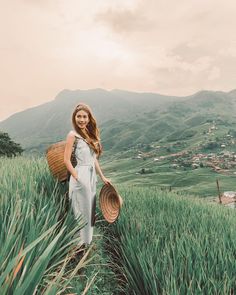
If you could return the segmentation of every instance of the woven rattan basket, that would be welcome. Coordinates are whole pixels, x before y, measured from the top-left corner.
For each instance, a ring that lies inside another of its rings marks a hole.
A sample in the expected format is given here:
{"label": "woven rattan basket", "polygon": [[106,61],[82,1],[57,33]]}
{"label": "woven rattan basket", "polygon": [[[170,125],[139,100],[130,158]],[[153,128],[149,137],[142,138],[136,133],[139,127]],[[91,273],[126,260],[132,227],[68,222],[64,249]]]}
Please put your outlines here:
{"label": "woven rattan basket", "polygon": [[115,188],[111,185],[104,185],[101,190],[99,196],[100,209],[101,209],[104,218],[107,222],[112,223],[116,221],[120,213],[120,211],[123,201],[121,197],[117,192]]}
{"label": "woven rattan basket", "polygon": [[46,152],[46,156],[49,167],[50,170],[53,176],[57,178],[60,182],[66,181],[68,176],[68,174],[67,169],[64,163],[64,153],[66,141],[62,141],[52,145],[48,148]]}

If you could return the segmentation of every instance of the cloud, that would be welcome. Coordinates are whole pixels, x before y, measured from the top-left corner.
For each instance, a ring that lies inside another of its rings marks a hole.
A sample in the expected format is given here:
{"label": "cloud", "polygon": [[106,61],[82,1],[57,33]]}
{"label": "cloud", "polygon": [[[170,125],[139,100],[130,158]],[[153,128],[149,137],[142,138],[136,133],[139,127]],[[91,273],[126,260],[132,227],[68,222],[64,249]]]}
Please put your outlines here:
{"label": "cloud", "polygon": [[211,70],[208,77],[209,80],[215,80],[219,78],[220,78],[221,74],[220,68],[215,66],[211,69]]}
{"label": "cloud", "polygon": [[17,111],[22,101],[22,107],[41,103],[53,99],[60,90],[65,88],[74,89],[82,89],[102,87],[107,89],[118,88],[136,91],[145,91],[176,95],[188,95],[201,89],[224,90],[228,91],[235,88],[236,46],[236,35],[234,31],[236,24],[235,12],[236,4],[235,0],[228,0],[223,2],[219,0],[183,0],[179,1],[167,0],[101,0],[97,1],[91,0],[84,1],[80,0],[40,0],[19,0],[0,3],[0,45],[1,67],[0,77],[1,81],[0,90],[1,110],[7,107],[5,101],[17,101],[8,109],[9,113]]}
{"label": "cloud", "polygon": [[188,42],[179,44],[171,50],[171,52],[172,54],[177,56],[182,60],[186,62],[192,63],[198,59],[203,56],[212,56],[212,50],[206,46],[202,46],[201,44],[197,44],[193,42],[189,42],[186,40]]}
{"label": "cloud", "polygon": [[229,57],[236,58],[236,44],[235,42],[234,46],[233,46],[226,48],[222,48],[219,52],[219,54],[225,57]]}
{"label": "cloud", "polygon": [[[135,6],[130,9],[125,10],[120,8],[106,10],[97,15],[96,21],[102,22],[105,28],[112,33],[106,35],[118,44],[122,44],[131,55],[133,52],[136,67],[139,71],[143,70],[144,76],[144,81],[153,89],[158,89],[159,85],[162,84],[161,90],[166,93],[185,95],[191,90],[192,91],[212,87],[212,89],[220,89],[222,84],[223,89],[229,89],[235,87],[232,83],[231,70],[227,72],[228,64],[227,58],[231,57],[232,63],[236,50],[236,40],[233,29],[236,25],[236,20],[234,14],[236,6],[235,2],[231,0],[224,4],[220,1],[199,1],[187,0],[179,2],[168,1],[151,1],[137,1]],[[217,84],[213,83],[217,80]]]}
{"label": "cloud", "polygon": [[152,21],[148,19],[143,15],[139,15],[135,10],[126,9],[112,10],[114,9],[109,9],[104,12],[97,14],[94,21],[103,23],[108,26],[116,33],[122,33],[133,32],[146,31],[151,28],[152,22]]}

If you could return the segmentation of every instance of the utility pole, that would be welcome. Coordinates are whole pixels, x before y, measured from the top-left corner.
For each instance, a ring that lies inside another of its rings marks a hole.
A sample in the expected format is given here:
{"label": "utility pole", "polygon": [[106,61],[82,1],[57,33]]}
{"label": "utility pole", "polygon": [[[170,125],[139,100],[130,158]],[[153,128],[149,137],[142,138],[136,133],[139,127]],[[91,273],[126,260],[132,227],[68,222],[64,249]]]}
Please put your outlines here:
{"label": "utility pole", "polygon": [[217,186],[219,199],[219,203],[222,204],[221,194],[220,191],[219,185],[219,181],[220,180],[216,179]]}

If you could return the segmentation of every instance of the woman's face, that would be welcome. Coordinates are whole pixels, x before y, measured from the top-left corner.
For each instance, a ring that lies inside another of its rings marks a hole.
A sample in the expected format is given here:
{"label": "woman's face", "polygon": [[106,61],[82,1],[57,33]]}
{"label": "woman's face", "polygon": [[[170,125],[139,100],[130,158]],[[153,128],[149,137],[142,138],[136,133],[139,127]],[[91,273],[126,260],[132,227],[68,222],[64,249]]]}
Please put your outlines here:
{"label": "woman's face", "polygon": [[89,122],[89,118],[88,113],[82,110],[81,110],[77,112],[75,116],[75,121],[77,126],[81,129],[85,129]]}

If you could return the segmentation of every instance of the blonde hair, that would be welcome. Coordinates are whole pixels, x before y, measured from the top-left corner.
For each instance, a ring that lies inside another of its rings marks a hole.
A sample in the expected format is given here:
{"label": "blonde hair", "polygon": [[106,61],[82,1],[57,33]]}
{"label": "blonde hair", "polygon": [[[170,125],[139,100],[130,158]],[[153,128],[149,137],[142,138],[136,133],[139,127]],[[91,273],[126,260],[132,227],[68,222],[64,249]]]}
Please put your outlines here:
{"label": "blonde hair", "polygon": [[[72,120],[73,126],[76,132],[84,138],[97,155],[98,157],[101,155],[102,151],[102,147],[100,141],[100,133],[95,119],[89,106],[83,103],[79,103],[74,110],[72,116]],[[88,114],[89,122],[87,126],[88,135],[83,132],[82,131],[77,125],[75,119],[77,113],[82,110],[84,111]]]}

